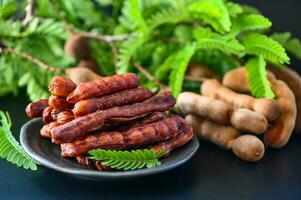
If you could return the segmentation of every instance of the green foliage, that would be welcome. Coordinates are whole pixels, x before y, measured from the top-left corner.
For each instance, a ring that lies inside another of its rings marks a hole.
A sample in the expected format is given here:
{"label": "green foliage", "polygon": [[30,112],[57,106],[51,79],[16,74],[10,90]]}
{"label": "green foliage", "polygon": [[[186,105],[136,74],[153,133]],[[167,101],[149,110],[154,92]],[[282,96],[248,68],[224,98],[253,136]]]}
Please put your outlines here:
{"label": "green foliage", "polygon": [[298,58],[299,59],[301,59],[301,44],[300,40],[296,38],[292,38],[292,36],[290,32],[286,32],[282,33],[275,33],[271,35],[271,39],[272,38],[277,41],[285,47],[287,51],[288,51]]}
{"label": "green foliage", "polygon": [[248,72],[248,81],[251,92],[254,97],[261,98],[268,98],[273,99],[275,96],[273,92],[270,87],[270,84],[267,78],[266,65],[266,63],[262,56],[252,58],[248,60],[246,64],[246,68]]}
{"label": "green foliage", "polygon": [[37,170],[37,166],[35,161],[29,157],[20,144],[16,140],[12,134],[10,130],[12,123],[11,125],[11,120],[8,114],[3,112],[4,111],[0,111],[0,154],[1,158],[5,158],[7,161],[12,163],[18,166],[18,167],[22,167],[26,169]]}
{"label": "green foliage", "polygon": [[125,150],[124,151],[110,150],[96,149],[98,150],[91,150],[89,153],[91,157],[89,158],[101,161],[101,163],[105,166],[111,167],[112,168],[122,170],[132,170],[144,168],[152,168],[157,166],[161,164],[161,163],[158,159],[163,156],[163,152],[157,153],[153,150],[152,149],[134,150],[129,151]]}
{"label": "green foliage", "polygon": [[280,64],[289,63],[289,59],[290,60],[281,44],[280,44],[274,40],[262,34],[254,33],[252,33],[244,36],[242,42],[245,48],[246,53],[253,55],[256,55],[261,56],[265,59],[276,64]]}

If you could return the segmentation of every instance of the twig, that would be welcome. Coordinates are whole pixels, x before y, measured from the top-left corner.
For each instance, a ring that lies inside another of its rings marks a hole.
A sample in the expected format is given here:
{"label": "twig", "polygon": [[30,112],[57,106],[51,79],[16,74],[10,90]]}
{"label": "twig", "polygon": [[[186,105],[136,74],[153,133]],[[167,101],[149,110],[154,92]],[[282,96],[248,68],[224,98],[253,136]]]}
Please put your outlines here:
{"label": "twig", "polygon": [[16,55],[29,61],[35,64],[41,68],[47,71],[51,71],[55,73],[55,74],[59,74],[64,73],[64,70],[51,66],[40,60],[36,58],[29,54],[21,52],[17,50],[10,48],[6,48],[8,47],[2,48],[0,46],[0,53],[9,53],[15,55]]}
{"label": "twig", "polygon": [[27,26],[34,18],[34,12],[35,4],[35,0],[28,0],[27,6],[25,8],[26,13],[25,17],[22,22],[22,26]]}
{"label": "twig", "polygon": [[201,82],[203,82],[207,79],[209,78],[200,77],[196,77],[187,75],[185,76],[185,80],[194,81],[203,83]]}
{"label": "twig", "polygon": [[153,82],[162,89],[165,90],[170,90],[169,87],[163,84],[159,81],[153,76],[145,69],[143,67],[136,63],[135,65],[134,63],[134,67],[144,75],[148,80]]}

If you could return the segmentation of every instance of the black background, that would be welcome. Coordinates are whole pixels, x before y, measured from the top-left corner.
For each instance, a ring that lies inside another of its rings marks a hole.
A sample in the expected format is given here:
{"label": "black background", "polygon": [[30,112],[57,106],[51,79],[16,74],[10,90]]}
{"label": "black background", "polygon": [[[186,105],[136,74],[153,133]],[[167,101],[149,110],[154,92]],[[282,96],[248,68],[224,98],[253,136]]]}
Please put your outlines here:
{"label": "black background", "polygon": [[[154,176],[119,182],[95,182],[79,180],[54,171],[49,170],[40,166],[37,172],[33,172],[16,167],[0,159],[0,199],[122,199],[235,199],[301,199],[301,146],[301,136],[295,135],[288,145],[282,149],[276,150],[268,150],[263,160],[255,164],[246,163],[238,159],[229,151],[225,151],[205,142],[200,142],[200,148],[197,154],[190,162],[179,168],[172,171]],[[257,7],[273,22],[273,31],[290,31],[296,36],[301,38],[301,30],[300,26],[301,14],[301,1],[297,0],[288,0],[284,1],[276,0],[247,0],[238,2],[248,3]],[[23,112],[26,102],[25,98],[20,96],[19,98],[8,97],[0,99],[0,110],[6,110],[10,112],[14,123],[13,130],[16,137],[18,136],[21,125],[28,120]],[[292,67],[301,72],[298,66],[300,62],[293,61]]]}

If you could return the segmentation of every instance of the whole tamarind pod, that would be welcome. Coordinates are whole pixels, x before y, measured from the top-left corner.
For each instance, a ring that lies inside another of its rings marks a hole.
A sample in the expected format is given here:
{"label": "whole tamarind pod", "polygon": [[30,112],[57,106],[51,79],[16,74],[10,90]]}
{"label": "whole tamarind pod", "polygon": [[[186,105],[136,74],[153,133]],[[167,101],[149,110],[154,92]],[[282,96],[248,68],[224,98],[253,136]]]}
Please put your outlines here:
{"label": "whole tamarind pod", "polygon": [[66,69],[66,74],[73,82],[77,84],[79,83],[83,83],[96,80],[101,78],[102,77],[91,70],[87,68],[77,67],[72,67],[74,68],[70,68]]}
{"label": "whole tamarind pod", "polygon": [[220,125],[208,120],[203,119],[199,117],[193,115],[189,115],[184,119],[188,124],[192,126],[194,133],[200,138],[207,141],[211,142],[224,149],[231,149],[237,157],[245,161],[254,162],[260,160],[263,156],[265,152],[264,145],[262,141],[255,136],[251,135],[241,135],[239,131],[231,126]]}
{"label": "whole tamarind pod", "polygon": [[95,112],[75,119],[61,126],[57,127],[52,130],[52,141],[57,144],[69,142],[79,137],[83,136],[92,131],[100,129],[104,126],[106,120],[116,117],[128,118],[132,118],[137,116],[141,116],[152,112],[161,111],[161,112],[166,111],[173,107],[175,104],[175,100],[172,96],[170,92],[162,92],[143,102],[119,107],[115,107],[105,110]]}
{"label": "whole tamarind pod", "polygon": [[62,110],[71,110],[74,106],[74,104],[72,104],[66,101],[66,98],[52,95],[49,98],[49,105],[55,108]]}
{"label": "whole tamarind pod", "polygon": [[193,62],[190,62],[188,66],[187,73],[187,75],[195,77],[213,78],[219,80],[221,80],[221,76],[209,69],[208,66],[201,64]]}
{"label": "whole tamarind pod", "polygon": [[97,134],[87,136],[86,138],[82,139],[75,140],[74,142],[61,144],[61,155],[65,157],[75,157],[79,155],[84,154],[91,150],[99,148],[106,149],[121,149],[134,148],[156,142],[167,140],[176,136],[185,123],[184,119],[179,116],[173,116],[173,117],[151,124],[146,125],[136,128],[130,130],[125,132],[101,132]]}
{"label": "whole tamarind pod", "polygon": [[295,96],[295,98],[297,109],[297,115],[296,120],[295,127],[297,130],[297,131],[301,132],[301,91],[301,78],[299,74],[293,70],[287,67],[283,68],[275,67],[268,67],[268,69],[274,73],[278,79],[283,80],[289,87],[293,92]]}
{"label": "whole tamarind pod", "polygon": [[67,101],[70,103],[75,103],[81,100],[100,96],[106,94],[112,93],[128,89],[136,88],[139,84],[139,80],[138,76],[132,73],[128,73],[124,74],[114,75],[113,76],[101,78],[90,82],[78,84],[75,90],[69,95],[68,94]]}
{"label": "whole tamarind pod", "polygon": [[222,101],[209,97],[202,96],[191,92],[182,92],[178,97],[176,105],[180,110],[183,114],[187,115],[188,114],[193,114],[198,115],[202,117],[207,117],[212,120],[218,123],[223,124],[228,124],[232,110],[231,109],[227,104]]}
{"label": "whole tamarind pod", "polygon": [[234,111],[233,112],[231,116],[231,124],[236,128],[244,132],[252,133],[257,134],[262,134],[267,130],[269,125],[267,120],[265,116],[260,113],[255,112],[248,109],[238,109]]}
{"label": "whole tamarind pod", "polygon": [[53,119],[51,115],[51,113],[53,109],[53,107],[51,106],[46,107],[43,111],[42,115],[42,119],[45,125],[46,124],[47,124],[53,121]]}
{"label": "whole tamarind pod", "polygon": [[90,47],[87,38],[81,35],[72,33],[69,38],[66,42],[64,46],[64,49],[65,53],[77,59],[77,60],[81,60],[90,58]]}
{"label": "whole tamarind pod", "polygon": [[51,116],[54,121],[57,121],[57,117],[60,112],[63,112],[61,110],[57,108],[53,108],[51,112]]}
{"label": "whole tamarind pod", "polygon": [[193,136],[193,132],[191,127],[186,124],[183,127],[183,128],[179,134],[175,137],[166,141],[161,142],[158,144],[152,146],[151,149],[155,150],[154,151],[159,153],[159,152],[163,151],[164,153],[163,157],[167,157],[173,149],[181,147],[188,143],[192,138]]}
{"label": "whole tamarind pod", "polygon": [[57,117],[57,122],[60,124],[64,124],[73,120],[74,119],[74,115],[73,112],[69,111],[63,111],[59,113]]}
{"label": "whole tamarind pod", "polygon": [[88,69],[95,73],[96,75],[98,74],[99,76],[100,72],[100,69],[98,65],[95,61],[94,59],[90,58],[91,59],[80,60],[80,61],[77,67],[79,68],[83,68]]}
{"label": "whole tamarind pod", "polygon": [[277,81],[273,81],[271,82],[272,90],[274,91],[277,98],[276,100],[278,104],[279,104],[282,111],[282,113],[278,119],[274,122],[272,126],[264,135],[264,141],[267,146],[270,146],[274,148],[278,148],[282,147],[287,144],[288,141],[293,131],[297,114],[297,109],[294,94],[285,82],[279,80]]}
{"label": "whole tamarind pod", "polygon": [[51,138],[51,130],[55,127],[59,126],[60,125],[56,122],[51,122],[51,123],[44,125],[40,131],[40,133],[42,137]]}
{"label": "whole tamarind pod", "polygon": [[213,79],[207,79],[202,85],[201,93],[206,96],[221,100],[233,107],[235,109],[240,108],[244,108],[249,109],[262,114],[270,121],[272,121],[276,119],[279,115],[281,111],[279,106],[276,101],[269,99],[263,98],[257,99],[249,95],[237,93],[227,88],[220,84],[217,80]]}
{"label": "whole tamarind pod", "polygon": [[28,106],[26,108],[26,113],[28,117],[33,118],[37,118],[42,116],[42,113],[45,108],[48,107],[48,99],[43,99],[39,100],[39,101],[28,104]]}
{"label": "whole tamarind pod", "polygon": [[76,88],[76,84],[70,80],[62,77],[56,76],[51,80],[51,81],[49,85],[49,90],[51,94],[55,96],[66,97]]}
{"label": "whole tamarind pod", "polygon": [[[246,93],[249,94],[250,92],[248,82],[248,73],[245,67],[239,67],[229,71],[224,75],[223,79],[222,84],[227,87],[234,91],[242,93]],[[268,71],[267,72],[267,78],[270,80],[275,80],[276,78],[274,74],[272,72]]]}
{"label": "whole tamarind pod", "polygon": [[149,98],[153,96],[153,93],[149,90],[145,88],[134,88],[136,89],[132,89],[119,92],[98,98],[94,98],[80,101],[75,104],[73,111],[76,117],[82,116],[87,114],[92,113],[98,110],[102,110],[110,108],[117,106],[121,106],[139,102],[142,102]]}

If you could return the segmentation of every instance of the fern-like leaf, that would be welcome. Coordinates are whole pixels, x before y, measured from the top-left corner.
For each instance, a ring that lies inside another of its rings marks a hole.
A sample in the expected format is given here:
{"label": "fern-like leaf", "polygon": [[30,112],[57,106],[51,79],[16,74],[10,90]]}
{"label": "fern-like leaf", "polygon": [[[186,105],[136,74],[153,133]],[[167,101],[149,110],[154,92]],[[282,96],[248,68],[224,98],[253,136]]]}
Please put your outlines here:
{"label": "fern-like leaf", "polygon": [[226,36],[222,36],[218,34],[214,33],[209,29],[203,28],[199,28],[194,31],[194,36],[197,42],[197,48],[200,49],[217,49],[227,53],[232,53],[238,55],[243,55],[244,53],[244,47],[235,39]]}
{"label": "fern-like leaf", "polygon": [[145,41],[147,40],[147,36],[137,33],[138,34],[133,34],[132,36],[122,43],[120,50],[119,56],[117,64],[117,73],[122,74],[120,73],[125,73],[130,71],[130,62],[134,54],[137,50],[138,48],[142,46]]}
{"label": "fern-like leaf", "polygon": [[299,59],[301,59],[301,44],[300,40],[296,38],[292,38],[292,36],[290,32],[286,32],[282,33],[275,33],[271,35],[271,39],[272,38],[277,41],[281,44],[291,53]]}
{"label": "fern-like leaf", "polygon": [[211,26],[217,31],[222,33],[230,31],[231,23],[230,16],[226,6],[223,0],[208,0],[204,1],[198,1],[189,5],[188,9],[195,18],[202,20],[205,24],[209,24]]}
{"label": "fern-like leaf", "polygon": [[230,15],[230,17],[234,17],[234,18],[236,17],[243,12],[243,10],[241,6],[239,4],[231,2],[226,2],[226,4],[225,4],[227,8]]}
{"label": "fern-like leaf", "polygon": [[172,63],[173,61],[172,70],[172,71],[169,77],[169,85],[171,89],[173,95],[176,97],[178,96],[182,89],[185,73],[189,62],[194,53],[196,49],[195,44],[190,44],[192,45],[187,45],[176,53],[173,58]]}
{"label": "fern-like leaf", "polygon": [[270,20],[267,18],[261,15],[257,14],[252,14],[248,15],[244,15],[234,19],[233,22],[232,31],[231,29],[231,34],[236,35],[243,32],[250,31],[258,30],[262,30],[270,28],[272,24]]}
{"label": "fern-like leaf", "polygon": [[98,150],[92,150],[89,152],[90,156],[90,158],[96,160],[101,161],[102,164],[109,167],[121,170],[132,170],[144,168],[152,168],[161,164],[161,163],[158,159],[163,155],[161,152],[157,153],[153,150],[152,149],[134,150],[129,151],[125,150],[124,151],[110,150],[96,149]]}
{"label": "fern-like leaf", "polygon": [[257,98],[266,98],[273,99],[275,96],[273,92],[270,87],[270,84],[267,78],[266,66],[266,62],[262,56],[257,57],[249,59],[247,63],[246,64],[246,68],[248,72],[248,82],[252,95],[256,97]]}
{"label": "fern-like leaf", "polygon": [[0,156],[10,162],[18,166],[19,167],[23,166],[22,167],[26,169],[37,170],[37,166],[35,161],[31,158],[29,156],[24,150],[22,147],[16,140],[13,136],[10,130],[11,126],[11,121],[8,113],[4,113],[3,111],[0,111]]}
{"label": "fern-like leaf", "polygon": [[285,51],[285,50],[282,45],[277,42],[274,40],[262,34],[255,33],[251,33],[243,37],[242,42],[245,48],[246,53],[253,55],[261,56],[265,59],[276,64],[280,64],[289,63],[290,60]]}

